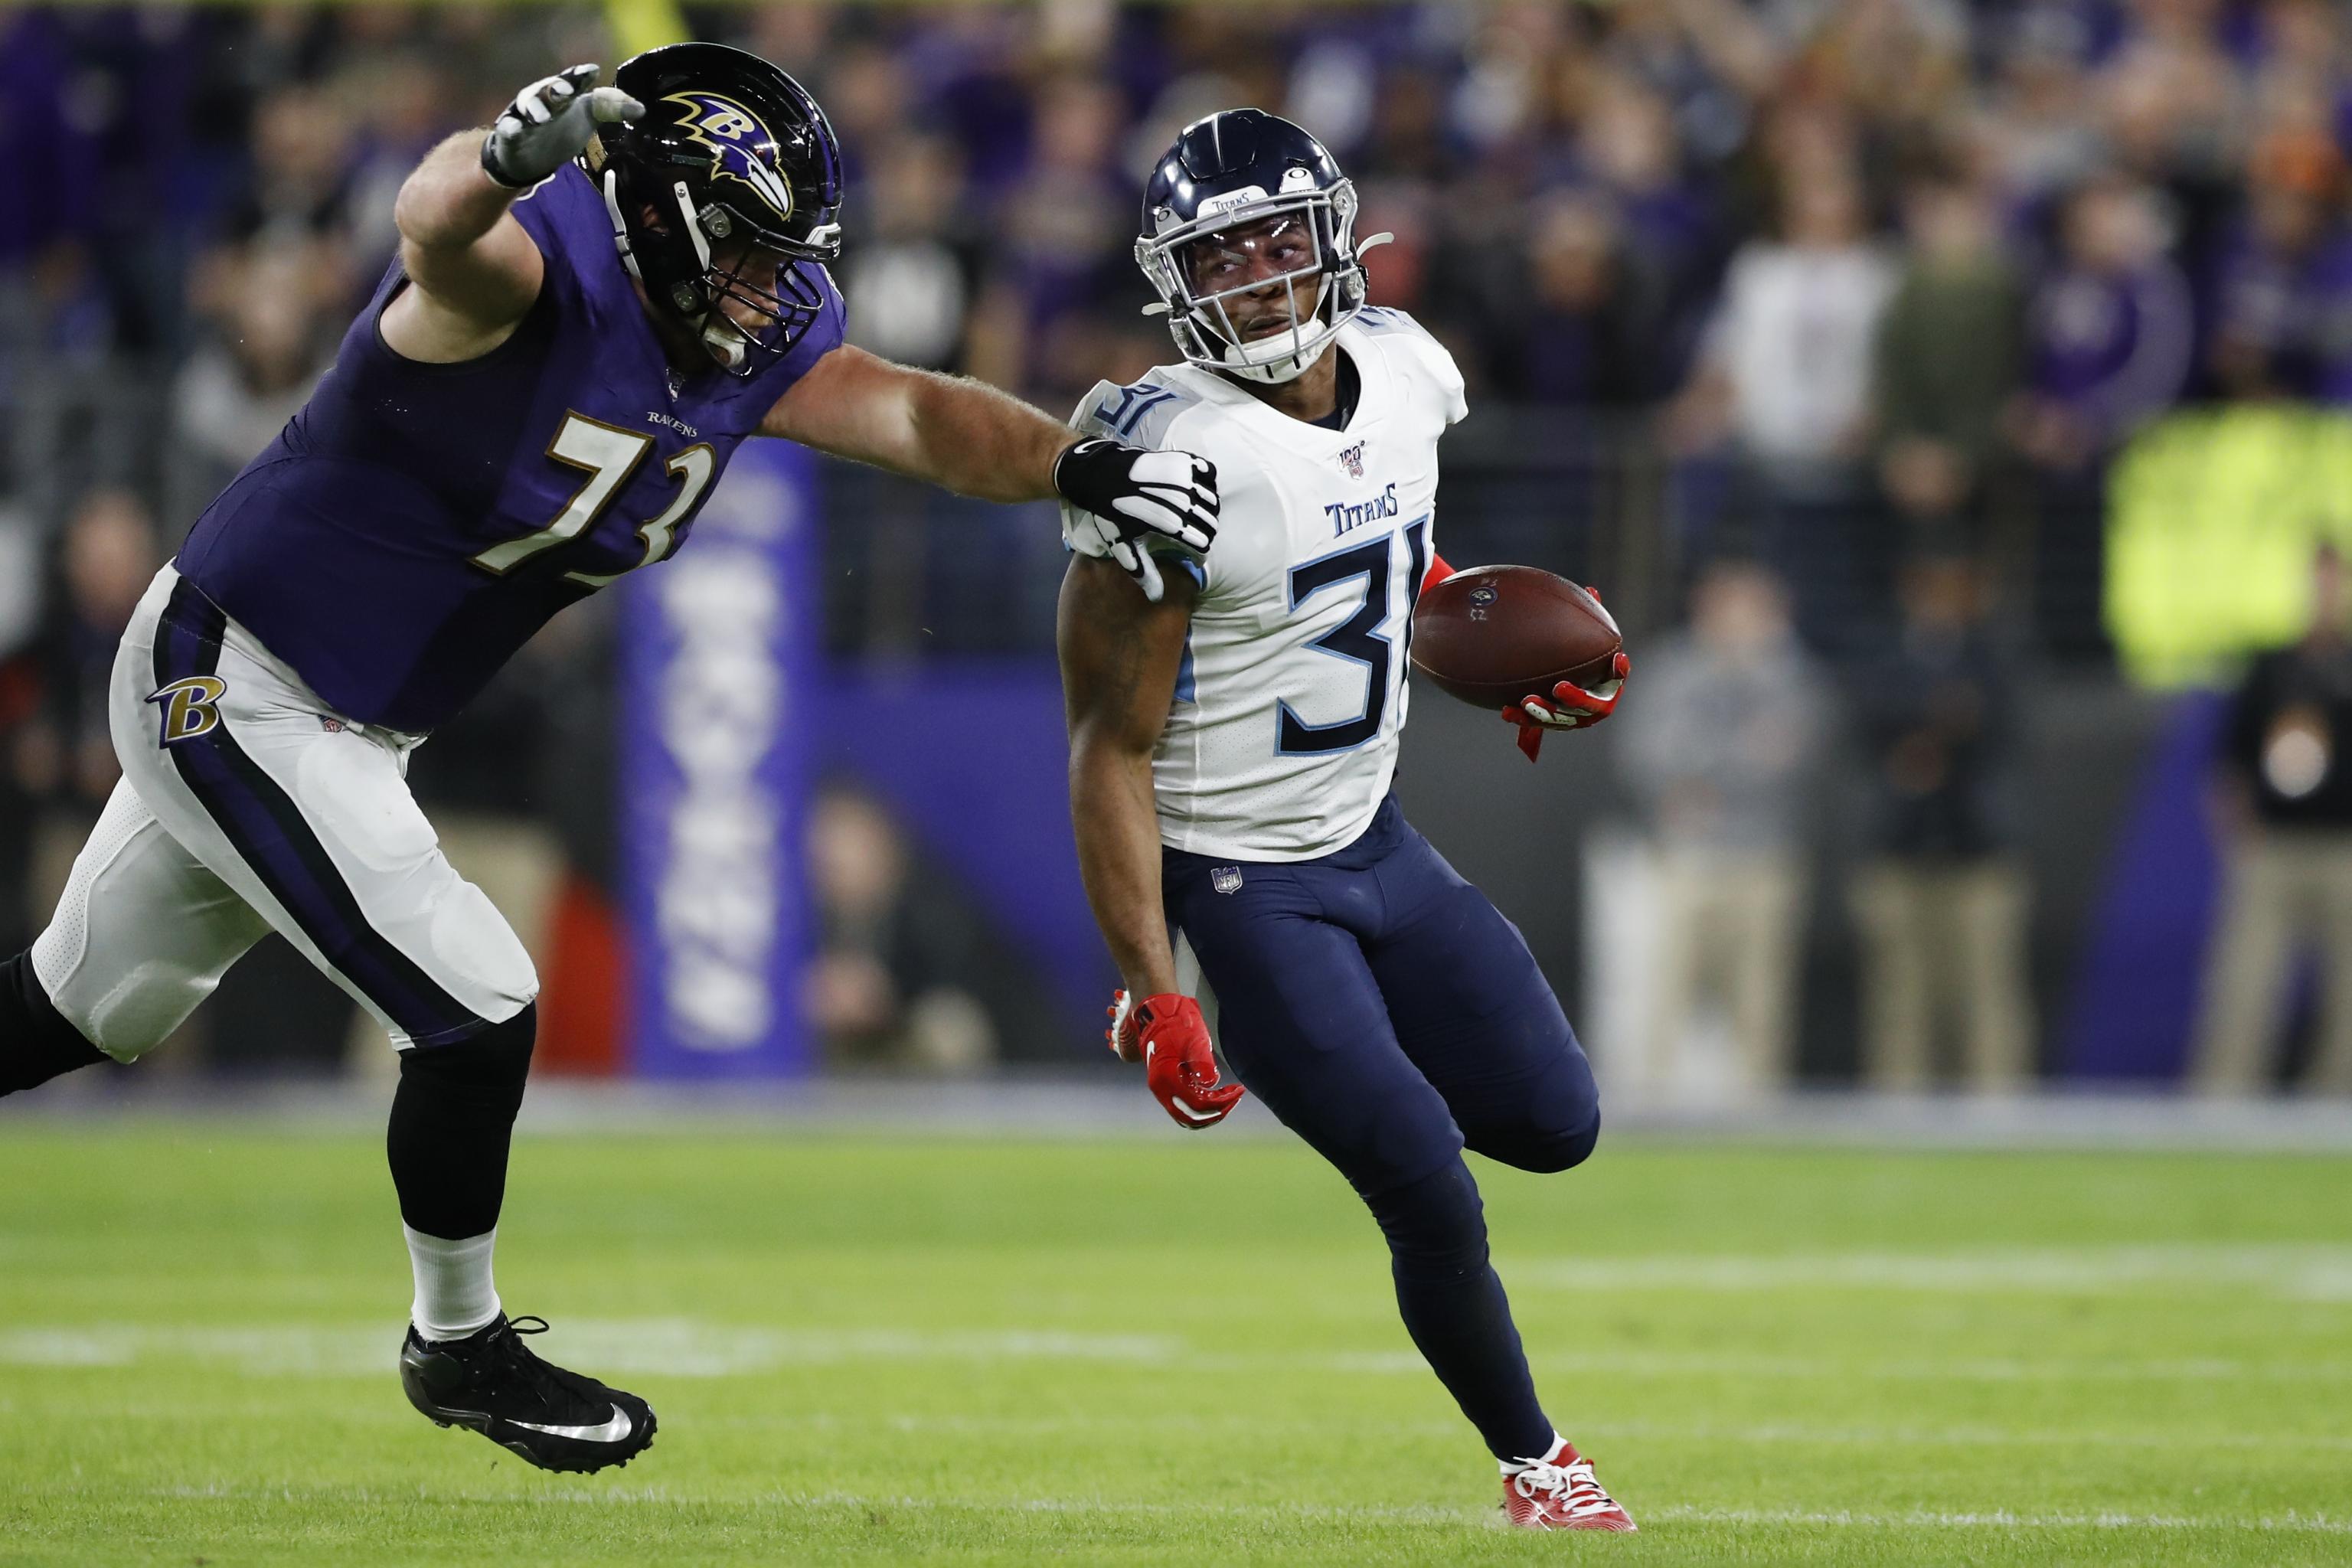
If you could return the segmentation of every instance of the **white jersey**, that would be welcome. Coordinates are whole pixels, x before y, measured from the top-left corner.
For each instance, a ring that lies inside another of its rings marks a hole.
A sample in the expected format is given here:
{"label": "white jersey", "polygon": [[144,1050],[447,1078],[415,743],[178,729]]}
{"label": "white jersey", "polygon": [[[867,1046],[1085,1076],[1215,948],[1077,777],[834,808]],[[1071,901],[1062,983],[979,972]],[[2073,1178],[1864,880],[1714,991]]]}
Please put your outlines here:
{"label": "white jersey", "polygon": [[1073,418],[1080,430],[1148,447],[1191,450],[1216,464],[1221,498],[1218,537],[1205,559],[1182,562],[1202,585],[1171,710],[1155,757],[1154,778],[1163,844],[1182,851],[1255,861],[1296,861],[1331,853],[1360,837],[1390,789],[1407,706],[1407,643],[1412,609],[1433,550],[1438,437],[1465,412],[1462,377],[1447,352],[1404,312],[1367,308],[1334,339],[1360,374],[1360,399],[1343,431],[1285,416],[1219,374],[1192,365],[1160,366],[1130,386],[1099,383]]}

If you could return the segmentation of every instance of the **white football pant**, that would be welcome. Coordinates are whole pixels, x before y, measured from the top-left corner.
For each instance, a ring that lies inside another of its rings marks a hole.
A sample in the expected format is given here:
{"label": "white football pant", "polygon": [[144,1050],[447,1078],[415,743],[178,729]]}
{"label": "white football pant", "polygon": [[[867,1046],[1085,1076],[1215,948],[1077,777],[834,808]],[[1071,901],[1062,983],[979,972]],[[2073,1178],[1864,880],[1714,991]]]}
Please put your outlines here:
{"label": "white football pant", "polygon": [[78,859],[54,919],[32,949],[35,973],[58,1011],[110,1057],[131,1061],[168,1036],[216,985],[228,966],[274,928],[382,1023],[399,1047],[454,1041],[519,1014],[538,994],[532,961],[488,897],[455,871],[404,783],[408,755],[419,738],[357,724],[333,712],[286,666],[166,565],[139,604],[117,652],[110,697],[110,732],[124,774]]}

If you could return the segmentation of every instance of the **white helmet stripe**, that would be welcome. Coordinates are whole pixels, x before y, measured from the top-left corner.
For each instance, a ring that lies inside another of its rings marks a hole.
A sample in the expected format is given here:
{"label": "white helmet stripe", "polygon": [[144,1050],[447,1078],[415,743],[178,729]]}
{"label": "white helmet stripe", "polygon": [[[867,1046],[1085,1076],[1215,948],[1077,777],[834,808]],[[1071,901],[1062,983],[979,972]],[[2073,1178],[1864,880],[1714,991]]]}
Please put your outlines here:
{"label": "white helmet stripe", "polygon": [[601,185],[604,204],[614,228],[615,244],[621,259],[631,276],[643,280],[628,236],[628,232],[618,197],[619,174],[617,169],[607,166]]}
{"label": "white helmet stripe", "polygon": [[681,179],[674,183],[673,191],[683,218],[685,229],[694,247],[701,270],[707,274],[711,265],[710,247],[702,229],[698,212],[686,183]]}

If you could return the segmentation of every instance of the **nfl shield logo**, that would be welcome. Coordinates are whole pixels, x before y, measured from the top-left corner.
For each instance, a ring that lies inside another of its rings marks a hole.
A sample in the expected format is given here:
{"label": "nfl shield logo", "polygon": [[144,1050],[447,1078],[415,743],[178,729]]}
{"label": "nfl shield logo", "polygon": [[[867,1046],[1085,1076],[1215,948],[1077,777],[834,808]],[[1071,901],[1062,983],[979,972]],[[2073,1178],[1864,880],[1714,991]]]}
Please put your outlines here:
{"label": "nfl shield logo", "polygon": [[1212,868],[1211,879],[1213,890],[1220,894],[1233,894],[1242,886],[1243,879],[1240,868],[1234,866]]}
{"label": "nfl shield logo", "polygon": [[1339,461],[1351,479],[1361,479],[1363,474],[1363,457],[1365,443],[1360,441],[1339,453]]}

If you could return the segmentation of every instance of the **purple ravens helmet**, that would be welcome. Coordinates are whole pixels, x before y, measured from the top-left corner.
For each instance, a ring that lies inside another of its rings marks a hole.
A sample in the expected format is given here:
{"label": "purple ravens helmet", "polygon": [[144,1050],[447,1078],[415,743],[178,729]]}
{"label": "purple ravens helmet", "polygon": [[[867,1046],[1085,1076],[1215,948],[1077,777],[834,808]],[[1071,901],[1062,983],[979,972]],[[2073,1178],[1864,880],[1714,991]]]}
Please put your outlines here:
{"label": "purple ravens helmet", "polygon": [[[1159,162],[1147,185],[1135,258],[1161,299],[1151,313],[1164,313],[1184,360],[1264,383],[1289,382],[1314,363],[1336,331],[1364,305],[1368,287],[1360,254],[1392,237],[1383,234],[1355,243],[1358,195],[1324,146],[1303,128],[1255,108],[1223,110],[1188,124]],[[1226,288],[1211,288],[1199,278],[1192,251],[1215,237],[1294,214],[1312,237],[1311,258],[1291,270]],[[1251,339],[1237,329],[1226,306],[1230,300],[1279,284],[1290,293],[1290,329]],[[1317,289],[1311,310],[1297,309],[1299,291],[1311,283]]]}
{"label": "purple ravens helmet", "polygon": [[[635,56],[618,66],[613,83],[646,106],[642,119],[603,125],[579,160],[604,195],[621,255],[655,305],[699,330],[715,357],[737,374],[749,374],[761,357],[786,353],[823,307],[822,290],[797,263],[824,264],[838,258],[844,180],[837,140],[821,107],[791,76],[754,55],[725,46],[696,42],[664,46]],[[771,325],[745,332],[718,308],[722,298],[749,305]],[[785,262],[772,276],[755,276],[748,264],[764,253],[760,271],[780,256]]]}

